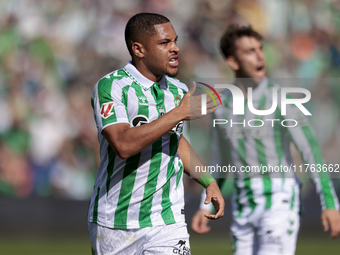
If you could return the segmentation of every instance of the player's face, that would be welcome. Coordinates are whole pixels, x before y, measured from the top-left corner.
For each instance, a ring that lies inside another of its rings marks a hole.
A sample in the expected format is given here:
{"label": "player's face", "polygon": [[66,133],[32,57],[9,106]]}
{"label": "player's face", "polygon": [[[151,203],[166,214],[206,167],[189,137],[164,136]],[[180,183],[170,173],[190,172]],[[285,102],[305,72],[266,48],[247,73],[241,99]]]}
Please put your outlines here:
{"label": "player's face", "polygon": [[238,63],[238,70],[235,71],[242,77],[247,78],[252,78],[260,81],[264,78],[266,74],[265,63],[265,55],[263,51],[263,47],[262,42],[254,37],[243,36],[235,42],[236,46],[235,58]]}
{"label": "player's face", "polygon": [[150,37],[145,45],[146,52],[144,55],[144,63],[150,72],[155,76],[157,80],[162,76],[166,74],[171,77],[177,76],[178,70],[178,55],[179,49],[176,43],[178,37],[171,23],[170,22],[154,26],[157,34]]}

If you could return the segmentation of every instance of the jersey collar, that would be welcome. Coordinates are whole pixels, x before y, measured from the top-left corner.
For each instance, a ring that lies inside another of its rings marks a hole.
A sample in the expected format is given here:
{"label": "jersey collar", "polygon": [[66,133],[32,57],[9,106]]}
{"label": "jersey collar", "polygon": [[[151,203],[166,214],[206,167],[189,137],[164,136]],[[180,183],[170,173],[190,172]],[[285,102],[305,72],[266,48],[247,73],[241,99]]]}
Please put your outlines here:
{"label": "jersey collar", "polygon": [[[129,77],[135,82],[146,90],[148,90],[155,82],[152,81],[147,78],[141,74],[131,62],[130,60],[124,68],[124,70]],[[157,82],[160,86],[160,87],[165,88],[167,87],[167,81],[165,75],[163,75],[161,79]]]}

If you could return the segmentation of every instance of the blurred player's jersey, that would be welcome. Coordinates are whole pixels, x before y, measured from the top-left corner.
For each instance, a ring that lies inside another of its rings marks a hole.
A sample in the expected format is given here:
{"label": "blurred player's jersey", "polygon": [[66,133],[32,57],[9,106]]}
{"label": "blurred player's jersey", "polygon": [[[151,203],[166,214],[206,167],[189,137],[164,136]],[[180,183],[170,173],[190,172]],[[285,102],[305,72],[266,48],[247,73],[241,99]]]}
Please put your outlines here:
{"label": "blurred player's jersey", "polygon": [[88,221],[112,228],[125,229],[140,228],[174,223],[179,222],[184,222],[184,189],[182,180],[183,170],[183,165],[177,151],[180,137],[182,130],[183,122],[179,123],[169,132],[149,146],[127,159],[120,158],[113,150],[101,133],[107,126],[119,123],[128,123],[132,128],[149,123],[176,107],[183,96],[187,91],[186,85],[173,78],[165,76],[156,84],[146,78],[129,62],[124,68],[113,72],[102,78],[95,86],[91,101],[98,131],[98,137],[100,144],[100,163],[97,174],[93,193],[88,212]]}
{"label": "blurred player's jersey", "polygon": [[[278,88],[278,106],[272,114],[263,116],[255,115],[245,106],[245,115],[233,115],[233,99],[230,90],[225,90],[222,94],[223,106],[218,108],[213,117],[215,119],[229,120],[227,124],[216,125],[213,131],[213,157],[211,165],[235,166],[237,170],[234,174],[234,213],[236,217],[252,214],[257,207],[265,209],[271,208],[273,201],[273,194],[282,194],[280,200],[295,204],[299,186],[294,169],[294,163],[291,157],[290,148],[291,140],[301,153],[304,162],[310,164],[323,164],[322,154],[316,139],[306,118],[296,106],[287,104],[287,115],[281,115],[281,94],[280,87],[270,84],[266,78],[253,90],[252,99],[254,108],[260,110],[270,109],[273,103],[273,87]],[[319,172],[315,171],[311,173],[321,200],[322,209],[339,209],[339,204],[331,180],[327,172]],[[246,166],[259,168],[259,172],[240,172],[241,166],[244,171]],[[269,170],[271,165],[271,170],[278,166],[281,170],[277,172],[265,173],[264,169]],[[202,195],[201,208],[210,208],[203,204],[206,195]],[[226,173],[219,173],[215,177],[227,178]],[[295,165],[296,171],[300,171],[300,167]],[[296,120],[297,124],[293,121],[283,121],[291,119]],[[281,169],[288,170],[287,173]]]}

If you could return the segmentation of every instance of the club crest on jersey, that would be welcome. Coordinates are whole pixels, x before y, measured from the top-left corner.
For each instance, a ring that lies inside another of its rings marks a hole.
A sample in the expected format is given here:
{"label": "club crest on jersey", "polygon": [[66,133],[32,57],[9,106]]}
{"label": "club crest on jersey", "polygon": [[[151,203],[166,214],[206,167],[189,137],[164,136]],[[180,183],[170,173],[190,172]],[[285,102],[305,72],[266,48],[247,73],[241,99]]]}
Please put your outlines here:
{"label": "club crest on jersey", "polygon": [[103,103],[101,109],[100,114],[102,118],[106,119],[110,116],[114,114],[114,112],[112,112],[113,107],[115,103],[116,102],[109,102],[107,103]]}
{"label": "club crest on jersey", "polygon": [[177,107],[181,99],[182,98],[178,95],[177,95],[174,101],[175,105],[175,107]]}
{"label": "club crest on jersey", "polygon": [[146,96],[138,96],[138,104],[141,105],[148,105]]}
{"label": "club crest on jersey", "polygon": [[149,122],[148,118],[146,116],[142,115],[138,115],[136,116],[132,119],[130,123],[131,125],[131,126],[135,127],[140,126],[146,124],[150,123]]}

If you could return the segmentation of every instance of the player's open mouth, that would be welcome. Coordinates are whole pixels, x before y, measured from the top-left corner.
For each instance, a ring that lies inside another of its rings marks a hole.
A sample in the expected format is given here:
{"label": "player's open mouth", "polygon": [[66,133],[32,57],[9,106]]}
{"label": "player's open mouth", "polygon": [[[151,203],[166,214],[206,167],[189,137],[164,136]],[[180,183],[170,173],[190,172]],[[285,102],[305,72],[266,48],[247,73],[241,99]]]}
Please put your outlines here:
{"label": "player's open mouth", "polygon": [[169,65],[174,68],[176,68],[178,65],[178,61],[177,60],[178,56],[177,55],[172,57],[171,57],[169,61]]}
{"label": "player's open mouth", "polygon": [[260,66],[259,66],[255,69],[258,71],[263,71],[265,67],[266,66],[262,65]]}

